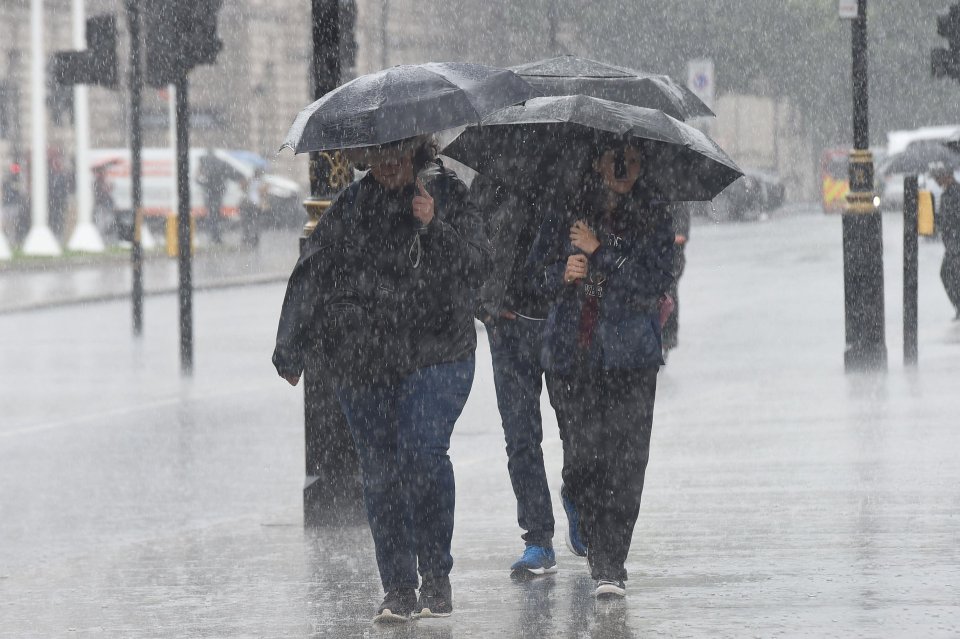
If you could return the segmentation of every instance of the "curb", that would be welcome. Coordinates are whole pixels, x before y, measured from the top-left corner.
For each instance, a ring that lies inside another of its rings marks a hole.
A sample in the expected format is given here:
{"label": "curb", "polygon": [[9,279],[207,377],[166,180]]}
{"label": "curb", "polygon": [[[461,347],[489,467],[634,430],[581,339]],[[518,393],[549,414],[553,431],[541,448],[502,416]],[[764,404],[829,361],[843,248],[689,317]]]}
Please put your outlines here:
{"label": "curb", "polygon": [[[66,299],[46,301],[7,307],[0,306],[0,315],[4,315],[45,310],[55,308],[108,302],[127,299],[131,298],[131,291],[120,293],[111,293]],[[199,292],[287,282],[289,278],[288,274],[273,274],[254,277],[238,278],[194,285],[193,290]],[[178,287],[165,287],[156,289],[144,291],[144,298],[178,294]]]}

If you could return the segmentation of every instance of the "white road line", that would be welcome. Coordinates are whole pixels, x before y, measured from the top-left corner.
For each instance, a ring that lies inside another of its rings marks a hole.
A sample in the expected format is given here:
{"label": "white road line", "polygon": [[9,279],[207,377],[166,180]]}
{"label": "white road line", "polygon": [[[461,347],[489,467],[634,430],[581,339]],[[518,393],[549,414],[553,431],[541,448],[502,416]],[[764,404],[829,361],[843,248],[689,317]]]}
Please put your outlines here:
{"label": "white road line", "polygon": [[166,398],[107,410],[96,413],[73,416],[65,419],[28,426],[0,433],[0,440],[19,436],[39,433],[104,419],[134,414],[141,412],[173,406],[187,401],[212,399],[235,395],[249,395],[258,391],[264,392],[265,386],[259,385],[220,391],[206,392],[201,395],[179,396]]}

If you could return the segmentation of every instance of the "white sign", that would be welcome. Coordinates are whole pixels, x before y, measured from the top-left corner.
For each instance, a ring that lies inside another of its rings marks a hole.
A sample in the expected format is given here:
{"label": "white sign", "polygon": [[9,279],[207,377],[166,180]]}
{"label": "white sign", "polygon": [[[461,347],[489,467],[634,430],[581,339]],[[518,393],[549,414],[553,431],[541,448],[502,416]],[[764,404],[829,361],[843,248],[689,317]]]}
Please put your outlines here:
{"label": "white sign", "polygon": [[855,19],[859,17],[858,6],[858,0],[839,0],[839,17],[842,19]]}
{"label": "white sign", "polygon": [[713,108],[715,93],[715,88],[714,65],[712,59],[698,59],[688,61],[687,86],[708,108]]}

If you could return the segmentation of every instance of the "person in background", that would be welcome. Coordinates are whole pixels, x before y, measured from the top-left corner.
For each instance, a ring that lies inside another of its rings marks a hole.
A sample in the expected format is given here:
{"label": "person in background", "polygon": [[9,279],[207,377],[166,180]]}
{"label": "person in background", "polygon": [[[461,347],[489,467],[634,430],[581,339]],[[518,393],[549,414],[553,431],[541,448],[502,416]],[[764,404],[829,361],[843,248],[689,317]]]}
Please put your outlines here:
{"label": "person in background", "polygon": [[936,212],[937,226],[944,244],[945,250],[940,272],[942,283],[955,312],[954,320],[960,320],[960,185],[955,178],[954,167],[938,164],[930,168],[929,172],[943,191]]}
{"label": "person in background", "polygon": [[679,312],[680,308],[678,292],[679,283],[685,268],[685,250],[689,237],[691,222],[690,203],[679,202],[669,205],[674,233],[674,255],[673,282],[668,293],[673,302],[673,311],[667,315],[662,331],[663,343],[663,358],[666,363],[669,351],[676,348],[679,344]]}
{"label": "person in background", "polygon": [[551,301],[543,337],[542,357],[551,402],[557,414],[564,454],[562,496],[571,502],[599,598],[625,597],[626,560],[639,510],[649,452],[658,369],[663,362],[660,323],[660,303],[673,281],[674,234],[667,206],[641,178],[645,162],[657,162],[654,151],[621,142],[611,142],[598,153],[578,199],[570,209],[551,215],[543,225],[529,257],[533,277]]}
{"label": "person in background", "polygon": [[517,517],[525,547],[521,557],[511,565],[511,575],[516,578],[552,574],[558,570],[552,542],[555,524],[542,451],[543,430],[540,403],[544,372],[540,359],[543,329],[550,300],[528,280],[526,268],[526,260],[540,225],[542,216],[534,203],[523,201],[479,175],[471,186],[471,193],[480,208],[488,212],[487,234],[493,247],[493,266],[481,291],[481,303],[477,316],[485,325],[491,353],[497,401],[506,443],[507,467],[517,504]]}
{"label": "person in background", "polygon": [[209,148],[199,161],[197,182],[203,191],[207,210],[206,223],[212,244],[222,244],[222,224],[221,213],[224,195],[230,180],[230,174],[224,162],[217,158],[214,148]]}
{"label": "person in background", "polygon": [[67,209],[68,198],[74,186],[73,174],[65,165],[62,153],[57,148],[52,148],[48,153],[48,194],[49,226],[54,235],[62,241],[68,228]]}
{"label": "person in background", "polygon": [[263,178],[264,170],[257,166],[251,176],[243,182],[244,195],[239,210],[242,232],[243,242],[248,246],[255,248],[259,245],[259,230],[267,201],[266,190],[267,186]]}
{"label": "person in background", "polygon": [[114,244],[119,241],[116,207],[112,193],[113,187],[108,178],[109,165],[102,165],[91,168],[94,175],[93,186],[93,221],[108,244]]}

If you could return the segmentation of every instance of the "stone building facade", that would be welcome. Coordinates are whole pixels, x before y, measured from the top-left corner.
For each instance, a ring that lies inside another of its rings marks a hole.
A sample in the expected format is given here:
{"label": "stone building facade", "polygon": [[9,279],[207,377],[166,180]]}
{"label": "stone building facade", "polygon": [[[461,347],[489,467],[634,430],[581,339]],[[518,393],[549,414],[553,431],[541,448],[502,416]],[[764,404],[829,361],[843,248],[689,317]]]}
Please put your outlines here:
{"label": "stone building facade", "polygon": [[[310,40],[309,3],[302,0],[227,0],[219,16],[219,34],[225,45],[215,66],[197,68],[190,76],[191,145],[248,149],[266,155],[275,153],[296,113],[309,101],[309,76]],[[0,0],[0,127],[0,156],[8,160],[29,155],[31,120],[30,97],[30,9],[28,0]],[[127,146],[129,138],[129,94],[126,88],[129,50],[123,0],[86,0],[86,14],[115,13],[119,30],[121,86],[117,91],[93,86],[90,90],[91,146],[101,148]],[[145,146],[169,145],[169,92],[147,87],[143,92],[142,119]],[[45,52],[48,57],[58,50],[72,49],[71,0],[45,0]],[[56,102],[56,92],[48,90],[49,143],[52,149],[70,155],[74,128],[65,101]]]}

